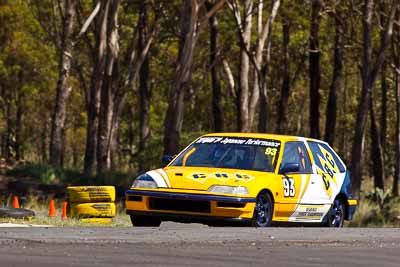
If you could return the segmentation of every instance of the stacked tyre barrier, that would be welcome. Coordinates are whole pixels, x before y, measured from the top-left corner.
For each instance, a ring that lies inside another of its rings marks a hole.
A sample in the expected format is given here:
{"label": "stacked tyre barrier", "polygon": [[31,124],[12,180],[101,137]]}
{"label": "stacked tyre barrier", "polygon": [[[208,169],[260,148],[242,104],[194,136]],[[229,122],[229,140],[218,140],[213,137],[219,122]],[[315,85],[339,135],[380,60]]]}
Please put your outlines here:
{"label": "stacked tyre barrier", "polygon": [[101,224],[108,224],[112,222],[116,214],[115,195],[115,187],[111,186],[71,186],[66,188],[68,203],[68,216],[74,218],[78,218],[81,222]]}

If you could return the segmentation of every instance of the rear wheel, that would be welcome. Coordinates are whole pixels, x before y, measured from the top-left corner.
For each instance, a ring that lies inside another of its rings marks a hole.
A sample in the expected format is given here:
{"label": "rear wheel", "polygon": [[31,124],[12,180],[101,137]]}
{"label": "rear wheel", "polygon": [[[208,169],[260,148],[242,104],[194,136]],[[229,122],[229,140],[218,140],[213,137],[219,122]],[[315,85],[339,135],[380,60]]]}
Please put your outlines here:
{"label": "rear wheel", "polygon": [[330,227],[334,227],[338,228],[343,227],[345,214],[345,202],[341,199],[335,199],[330,211],[329,210],[327,222],[325,226]]}
{"label": "rear wheel", "polygon": [[130,215],[130,218],[133,226],[140,227],[159,227],[162,221],[159,219],[154,217],[146,216],[142,216]]}
{"label": "rear wheel", "polygon": [[253,217],[252,221],[252,225],[255,227],[267,227],[271,225],[272,221],[273,207],[273,203],[269,194],[265,192],[263,192],[258,195]]}

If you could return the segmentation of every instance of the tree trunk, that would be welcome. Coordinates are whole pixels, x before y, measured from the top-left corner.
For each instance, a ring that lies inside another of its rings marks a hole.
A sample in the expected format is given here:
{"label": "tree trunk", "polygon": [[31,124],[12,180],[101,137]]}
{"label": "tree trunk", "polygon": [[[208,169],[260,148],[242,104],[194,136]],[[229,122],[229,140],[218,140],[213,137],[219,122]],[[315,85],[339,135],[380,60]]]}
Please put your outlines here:
{"label": "tree trunk", "polygon": [[85,154],[84,163],[84,170],[85,174],[89,175],[93,174],[93,170],[95,166],[96,160],[98,137],[99,110],[100,108],[100,90],[101,90],[104,72],[107,35],[107,23],[108,9],[109,1],[102,1],[101,3],[100,10],[96,18],[95,32],[96,48],[96,53],[95,62],[92,73],[88,111],[88,116],[87,133]]}
{"label": "tree trunk", "polygon": [[[400,170],[400,76],[399,72],[395,71],[395,80],[396,84],[395,85],[396,107],[396,121],[395,142],[395,174],[393,180],[392,193],[394,196],[398,196],[399,194],[398,186],[399,182]],[[398,69],[400,66],[400,61],[399,63],[396,59],[398,65],[397,66]]]}
{"label": "tree trunk", "polygon": [[337,92],[342,88],[343,84],[343,64],[344,40],[343,42],[344,29],[342,11],[337,8],[335,16],[335,27],[334,56],[334,64],[332,84],[331,84],[327,106],[326,113],[325,137],[325,141],[333,146],[335,138],[336,132],[337,105]]}
{"label": "tree trunk", "polygon": [[369,105],[370,113],[371,135],[371,159],[373,163],[374,183],[374,188],[379,188],[384,190],[384,182],[385,174],[384,165],[384,161],[380,139],[380,134],[373,105],[372,98]]}
{"label": "tree trunk", "polygon": [[[139,151],[141,155],[139,158],[138,166],[139,172],[144,170],[144,166],[146,162],[145,154],[149,144],[151,136],[150,121],[150,112],[151,92],[149,86],[149,56],[146,57],[140,69],[139,74],[139,125],[140,129],[139,136]],[[142,51],[146,44],[146,41],[148,37],[147,24],[147,8],[145,2],[146,1],[142,1],[140,7],[139,35],[138,47],[138,51]],[[130,137],[132,143],[133,145],[133,139],[134,138]]]}
{"label": "tree trunk", "polygon": [[6,98],[6,125],[5,144],[5,159],[8,164],[14,163],[13,162],[13,155],[12,150],[13,144],[12,139],[13,133],[12,126],[13,128],[12,113],[11,100],[9,95],[7,95]]}
{"label": "tree trunk", "polygon": [[[276,0],[272,1],[270,12],[267,22],[263,25],[263,9],[264,1],[260,0],[256,9],[258,11],[257,22],[257,40],[254,52],[251,48],[252,26],[253,0],[248,0],[244,1],[243,8],[240,8],[237,0],[230,2],[230,7],[233,12],[240,41],[240,52],[239,81],[237,102],[238,116],[238,130],[244,132],[248,132],[252,130],[257,106],[259,107],[258,128],[259,132],[265,132],[267,127],[267,101],[266,86],[265,82],[270,60],[271,38],[272,27],[276,17],[280,4],[280,0]],[[253,86],[251,93],[251,98],[249,99],[249,67],[250,60],[253,66],[254,77]],[[267,47],[264,52],[265,43]],[[240,14],[243,9],[243,16]]]}
{"label": "tree trunk", "polygon": [[[260,100],[259,101],[259,107],[258,128],[258,132],[262,133],[266,133],[267,131],[267,123],[268,119],[267,108],[268,104],[267,91],[266,84],[265,75],[258,79]],[[262,73],[266,73],[266,69],[265,71],[262,71]]]}
{"label": "tree trunk", "polygon": [[127,96],[126,92],[121,92],[121,94],[118,94],[113,97],[115,97],[115,101],[112,122],[111,120],[110,139],[109,144],[110,164],[111,170],[115,170],[117,165],[115,159],[121,154],[119,153],[118,152],[119,138],[120,130],[120,124],[123,108],[124,108]]}
{"label": "tree trunk", "polygon": [[150,119],[150,113],[151,91],[148,82],[150,68],[149,70],[149,60],[147,57],[140,70],[139,79],[139,99],[140,103],[139,116],[140,116],[139,121],[140,132],[139,137],[140,138],[139,143],[139,150],[142,151],[148,147],[151,136]]}
{"label": "tree trunk", "polygon": [[387,125],[387,93],[386,70],[387,68],[385,63],[383,63],[381,73],[381,108],[380,125],[381,133],[380,140],[382,147],[384,158],[386,158],[386,145]]}
{"label": "tree trunk", "polygon": [[22,141],[23,143],[22,136],[22,126],[23,108],[22,104],[23,102],[22,95],[18,94],[17,93],[16,102],[16,112],[15,133],[15,141],[14,145],[15,155],[15,159],[17,162],[21,160],[23,158],[22,153]]}
{"label": "tree trunk", "polygon": [[399,48],[400,32],[398,29],[396,32],[395,38],[392,43],[392,55],[394,66],[394,80],[395,84],[394,88],[395,90],[394,94],[395,98],[395,110],[396,114],[395,129],[395,148],[394,146],[395,152],[395,172],[393,177],[392,192],[392,196],[399,196],[399,190],[398,185],[399,187],[400,167],[400,59]]}
{"label": "tree trunk", "polygon": [[42,163],[44,164],[48,162],[48,154],[47,154],[49,150],[47,146],[48,144],[48,132],[49,124],[47,119],[43,120],[43,125],[41,125],[42,129],[41,130],[41,140],[39,153],[41,162]]}
{"label": "tree trunk", "polygon": [[[135,168],[136,164],[136,158],[135,131],[135,111],[136,109],[131,105],[129,105],[127,116],[128,118],[128,122],[127,139],[129,155],[129,168],[131,169]],[[144,169],[141,166],[141,162],[139,161],[138,172],[139,172]],[[141,156],[140,159],[142,158]]]}
{"label": "tree trunk", "polygon": [[240,106],[238,94],[237,84],[235,83],[235,79],[229,64],[226,58],[222,58],[222,64],[225,76],[225,79],[228,85],[229,91],[229,96],[233,98],[234,100],[236,114],[235,112],[237,132],[238,131],[239,131],[240,120],[240,116],[239,107]]}
{"label": "tree trunk", "polygon": [[[209,18],[210,36],[210,66],[212,89],[212,105],[213,123],[213,127],[215,132],[222,132],[224,128],[223,123],[223,116],[221,104],[221,87],[219,71],[218,48],[218,37],[219,33],[218,26],[218,22],[215,14]],[[215,0],[210,0],[212,1],[206,2],[206,7],[209,12],[215,3]]]}
{"label": "tree trunk", "polygon": [[384,30],[384,39],[382,43],[375,63],[372,63],[372,22],[374,6],[374,0],[365,0],[363,16],[363,47],[362,70],[362,87],[360,100],[355,125],[355,132],[353,142],[351,157],[352,192],[355,196],[359,196],[361,185],[362,175],[361,162],[363,162],[362,156],[363,152],[365,136],[365,130],[369,106],[371,100],[371,96],[376,80],[378,74],[384,61],[384,53],[388,46],[392,35],[393,24],[398,4],[396,0],[392,1],[392,9]]}
{"label": "tree trunk", "polygon": [[[100,45],[98,48],[99,57],[103,63],[99,65],[99,71],[102,75],[100,99],[97,140],[97,175],[105,174],[115,166],[113,157],[116,153],[118,148],[118,139],[120,120],[122,112],[127,96],[127,92],[132,86],[138,75],[143,62],[147,56],[148,52],[156,33],[156,28],[153,24],[152,30],[140,51],[138,49],[136,34],[134,36],[129,47],[126,59],[127,70],[126,77],[120,79],[119,63],[118,61],[119,53],[118,14],[119,0],[110,0],[103,2],[100,13],[101,30],[98,38]],[[142,5],[146,5],[146,1],[143,1]],[[141,16],[138,23],[140,24]]]}
{"label": "tree trunk", "polygon": [[85,153],[84,162],[84,173],[88,175],[93,174],[93,170],[95,166],[96,160],[97,143],[98,127],[98,122],[100,102],[100,95],[99,84],[101,84],[101,81],[94,81],[91,88],[89,108],[88,112],[88,117],[87,132]]}
{"label": "tree trunk", "polygon": [[281,94],[278,106],[277,123],[277,133],[282,134],[286,132],[287,122],[287,115],[288,105],[290,93],[290,66],[289,55],[290,33],[290,24],[288,20],[284,19],[282,26],[282,46],[283,52],[282,50],[283,60],[282,81]]}
{"label": "tree trunk", "polygon": [[118,154],[119,136],[120,122],[123,109],[125,105],[127,94],[124,92],[119,95],[115,95],[115,102],[114,106],[113,117],[111,123],[110,135],[109,146],[110,165],[108,170],[115,170],[117,165],[116,159],[120,154],[119,152]]}
{"label": "tree trunk", "polygon": [[[386,146],[387,124],[387,87],[386,76],[387,68],[386,59],[382,64],[380,75],[381,75],[381,105],[380,128],[381,130],[380,135],[380,139],[384,161],[385,161],[386,157]],[[385,10],[385,5],[384,1],[382,1],[378,4],[380,5],[379,10],[380,8],[380,20],[382,24],[381,27],[384,27],[383,22],[384,20],[385,22],[385,14],[387,14],[387,10]],[[385,33],[381,32],[381,47],[384,43],[384,34]]]}
{"label": "tree trunk", "polygon": [[310,40],[309,62],[310,90],[310,137],[320,139],[319,120],[319,109],[320,97],[319,93],[320,81],[320,61],[319,38],[319,34],[320,14],[322,10],[323,6],[323,0],[312,0],[312,13],[311,17]]}
{"label": "tree trunk", "polygon": [[243,43],[241,47],[240,58],[239,88],[239,112],[240,116],[239,125],[239,130],[242,132],[247,132],[251,131],[250,127],[249,114],[249,58],[248,51],[250,51],[252,22],[253,4],[253,0],[245,0],[243,17],[242,24],[243,29],[241,33],[243,39]]}
{"label": "tree trunk", "polygon": [[65,15],[59,14],[66,19],[62,20],[63,27],[61,39],[62,41],[59,62],[59,76],[56,91],[56,102],[52,120],[51,136],[50,143],[50,164],[55,168],[61,167],[61,158],[63,143],[63,133],[65,125],[67,103],[71,90],[67,83],[71,67],[73,44],[72,39],[73,25],[76,9],[76,0],[65,0]]}
{"label": "tree trunk", "polygon": [[362,175],[361,165],[362,159],[362,154],[364,149],[365,129],[370,98],[372,88],[370,86],[370,75],[372,48],[371,42],[372,26],[372,17],[374,5],[374,0],[365,0],[363,19],[363,48],[362,71],[362,84],[361,97],[357,114],[356,121],[354,138],[352,150],[351,164],[352,186],[353,194],[359,197]]}
{"label": "tree trunk", "polygon": [[119,0],[109,0],[105,18],[107,24],[106,27],[107,31],[106,36],[105,68],[101,90],[100,97],[99,125],[98,132],[97,155],[97,174],[100,175],[110,170],[112,161],[111,157],[112,147],[115,148],[118,128],[118,123],[119,117],[116,113],[121,103],[116,103],[116,95],[120,88],[118,83],[119,75],[119,70],[118,61],[119,51],[118,18],[118,14]]}
{"label": "tree trunk", "polygon": [[172,155],[178,152],[179,146],[180,136],[183,120],[183,110],[184,104],[183,99],[185,90],[190,79],[194,48],[195,47],[198,23],[198,15],[199,7],[197,1],[185,0],[182,11],[181,22],[181,28],[179,44],[179,53],[175,76],[175,85],[169,96],[168,108],[164,124],[164,154]]}
{"label": "tree trunk", "polygon": [[[137,78],[142,65],[147,56],[157,29],[153,26],[152,31],[146,39],[143,45],[139,51],[136,38],[133,38],[127,56],[127,74],[124,82],[119,83],[120,78],[118,58],[119,54],[119,48],[118,44],[119,40],[118,29],[118,14],[119,0],[109,0],[109,6],[105,20],[107,21],[107,29],[106,36],[107,48],[105,51],[105,58],[104,73],[101,92],[101,98],[97,150],[97,174],[104,174],[115,167],[114,160],[114,156],[118,148],[118,139],[120,120],[123,108],[125,104],[128,89],[132,87],[133,83]],[[137,27],[141,22],[140,16]],[[146,5],[145,1],[141,4]]]}
{"label": "tree trunk", "polygon": [[[263,56],[265,44],[265,39],[263,39],[263,33],[264,27],[263,20],[264,0],[259,0],[257,8],[256,7],[257,13],[257,36],[256,47],[254,52],[249,50],[251,47],[251,31],[248,40],[248,46],[245,51],[247,56],[253,57],[251,62],[253,65],[253,73],[254,77],[253,88],[251,92],[251,96],[249,100],[248,113],[248,122],[250,131],[253,127],[253,123],[255,118],[256,112],[257,107],[259,107],[259,116],[263,116],[262,120],[266,122],[266,107],[264,103],[266,104],[265,85],[265,77],[261,73],[261,65],[263,60]],[[253,22],[250,20],[250,25]],[[253,12],[251,9],[249,12]],[[247,42],[243,42],[244,45]],[[258,121],[261,122],[261,119]]]}
{"label": "tree trunk", "polygon": [[[255,64],[258,70],[255,76],[255,87],[253,91],[253,96],[258,89],[260,98],[259,103],[259,112],[258,131],[262,133],[267,132],[267,108],[268,104],[266,82],[266,77],[269,70],[271,58],[270,55],[271,51],[272,35],[272,28],[277,15],[280,4],[280,0],[274,0],[271,7],[270,14],[266,23],[263,28],[259,30],[259,36],[257,44]],[[250,109],[249,111],[250,115],[250,126],[252,126],[252,122],[254,117],[254,110]],[[259,26],[262,22],[262,16],[260,11],[259,14]],[[250,105],[256,103],[252,98]],[[266,48],[264,54],[264,47],[266,43]],[[262,5],[259,5],[259,8],[262,8]],[[265,58],[263,63],[263,57]]]}

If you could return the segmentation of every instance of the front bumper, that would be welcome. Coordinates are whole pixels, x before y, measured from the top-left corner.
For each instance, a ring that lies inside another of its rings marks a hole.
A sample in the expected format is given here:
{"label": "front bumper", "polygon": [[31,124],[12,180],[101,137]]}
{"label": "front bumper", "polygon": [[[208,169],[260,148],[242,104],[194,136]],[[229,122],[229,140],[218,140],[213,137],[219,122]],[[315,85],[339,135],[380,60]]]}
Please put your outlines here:
{"label": "front bumper", "polygon": [[165,220],[191,222],[207,222],[211,220],[224,221],[231,221],[248,222],[253,216],[254,210],[256,202],[256,198],[239,197],[196,193],[177,190],[159,191],[131,189],[126,192],[126,213],[132,215],[138,215],[155,216]]}

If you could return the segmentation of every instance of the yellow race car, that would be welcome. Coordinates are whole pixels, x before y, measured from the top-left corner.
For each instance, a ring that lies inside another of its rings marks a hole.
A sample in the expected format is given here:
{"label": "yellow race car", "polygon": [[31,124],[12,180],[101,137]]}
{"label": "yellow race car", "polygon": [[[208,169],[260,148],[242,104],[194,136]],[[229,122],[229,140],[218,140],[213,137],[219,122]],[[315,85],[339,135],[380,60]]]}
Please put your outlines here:
{"label": "yellow race car", "polygon": [[163,156],[166,167],[146,172],[135,179],[131,187],[126,193],[126,212],[130,215],[133,226],[159,226],[162,221],[197,222],[214,225],[224,222],[238,222],[259,227],[266,227],[276,222],[317,223],[332,227],[342,227],[344,220],[351,220],[356,208],[357,202],[350,193],[350,177],[344,163],[328,144],[323,141],[301,137],[265,134],[243,133],[216,133],[202,136],[197,139],[175,157]]}

